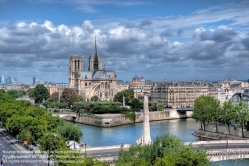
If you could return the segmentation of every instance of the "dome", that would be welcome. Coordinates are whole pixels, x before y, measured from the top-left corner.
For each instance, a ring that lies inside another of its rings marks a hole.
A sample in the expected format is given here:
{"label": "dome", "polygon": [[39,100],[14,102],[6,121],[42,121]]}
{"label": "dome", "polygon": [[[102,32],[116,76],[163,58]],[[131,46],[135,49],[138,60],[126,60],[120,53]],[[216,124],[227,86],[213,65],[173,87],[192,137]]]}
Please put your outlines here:
{"label": "dome", "polygon": [[136,81],[140,79],[139,78],[136,74],[132,79],[132,81]]}

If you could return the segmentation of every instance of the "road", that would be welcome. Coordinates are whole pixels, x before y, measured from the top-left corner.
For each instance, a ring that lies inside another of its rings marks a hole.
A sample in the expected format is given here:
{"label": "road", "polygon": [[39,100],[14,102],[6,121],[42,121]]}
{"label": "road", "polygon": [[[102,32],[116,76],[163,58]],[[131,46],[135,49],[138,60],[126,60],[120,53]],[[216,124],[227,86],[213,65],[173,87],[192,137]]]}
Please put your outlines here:
{"label": "road", "polygon": [[[89,151],[88,149],[86,152],[88,157],[89,156],[97,158],[108,157],[106,158],[111,157],[117,157],[119,152],[121,149],[122,148],[112,148],[114,149],[109,149],[93,150]],[[123,150],[127,150],[130,148],[123,148]]]}
{"label": "road", "polygon": [[16,165],[21,166],[44,166],[48,164],[46,163],[44,158],[42,159],[41,157],[43,156],[32,155],[34,154],[30,151],[23,149],[26,151],[19,151],[19,149],[15,148],[18,146],[16,140],[14,139],[6,133],[2,131],[0,131],[0,159],[3,159],[3,165],[6,166],[12,166]]}
{"label": "road", "polygon": [[[193,145],[193,147],[199,147],[199,146],[206,150],[223,150],[228,148],[229,149],[238,149],[249,148],[249,144],[243,143],[231,143],[227,145],[227,143],[222,143],[216,144],[210,143],[212,144],[198,145]],[[96,158],[111,157],[117,157],[119,152],[121,148],[112,148],[114,149],[109,149],[91,150],[92,151],[87,150],[87,156],[91,156]],[[123,150],[127,150],[129,149],[125,149]]]}
{"label": "road", "polygon": [[[202,145],[200,146],[207,150],[215,150],[230,149],[236,149],[245,148],[249,148],[249,144],[243,143],[228,143],[230,144],[224,143],[221,143],[217,144],[208,144]],[[195,145],[194,147],[196,147]]]}

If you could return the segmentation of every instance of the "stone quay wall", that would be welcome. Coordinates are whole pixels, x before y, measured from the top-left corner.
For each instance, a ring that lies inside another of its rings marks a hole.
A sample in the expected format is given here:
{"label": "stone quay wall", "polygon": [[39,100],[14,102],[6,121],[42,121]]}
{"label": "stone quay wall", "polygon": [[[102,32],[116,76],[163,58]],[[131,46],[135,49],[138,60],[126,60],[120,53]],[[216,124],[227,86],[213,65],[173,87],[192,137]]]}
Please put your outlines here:
{"label": "stone quay wall", "polygon": [[[230,126],[230,135],[234,135],[237,136],[242,137],[242,128],[240,127]],[[218,124],[217,129],[218,133],[225,134],[229,134],[229,131],[227,126],[225,125]],[[205,130],[211,132],[216,132],[216,125],[214,124],[206,124],[205,126]],[[244,132],[246,132],[246,128],[244,126]]]}
{"label": "stone quay wall", "polygon": [[[229,136],[229,131],[227,125],[219,124],[218,123],[217,129],[217,133],[216,130],[216,125],[212,123],[213,124],[206,124],[205,127],[205,131],[200,129],[196,131],[193,135],[206,138],[213,139],[243,139],[242,136],[242,128],[237,126],[230,126],[230,134]],[[245,126],[243,130],[244,131],[244,135],[247,139],[249,136],[249,130],[248,132]]]}
{"label": "stone quay wall", "polygon": [[[127,118],[122,114],[102,114],[86,115],[82,114],[84,115],[77,115],[77,117],[67,116],[66,116],[62,118],[68,121],[72,121],[78,123],[86,124],[95,126],[106,127],[112,127],[117,126],[134,123],[134,122]],[[176,109],[169,109],[171,110],[158,111],[150,112],[149,115],[149,120],[152,121],[157,121],[171,119],[175,119],[188,118],[192,116],[192,111],[189,111],[185,113],[178,113]],[[136,114],[135,123],[139,123],[143,122],[143,112],[137,112]]]}

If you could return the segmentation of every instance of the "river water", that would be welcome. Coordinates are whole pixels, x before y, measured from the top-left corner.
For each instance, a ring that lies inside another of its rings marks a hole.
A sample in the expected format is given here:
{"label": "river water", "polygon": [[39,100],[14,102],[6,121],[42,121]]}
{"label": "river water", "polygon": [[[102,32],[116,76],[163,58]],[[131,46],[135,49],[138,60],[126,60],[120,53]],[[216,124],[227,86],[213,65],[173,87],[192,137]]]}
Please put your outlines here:
{"label": "river water", "polygon": [[[142,134],[142,123],[131,124],[127,125],[114,127],[110,128],[104,128],[81,124],[77,124],[81,129],[83,133],[83,137],[80,142],[84,142],[91,146],[105,146],[125,144],[135,144]],[[200,129],[200,124],[193,119],[177,119],[173,120],[170,120],[150,122],[150,128],[152,141],[158,136],[168,133],[174,135],[182,140],[182,141],[187,142],[196,141],[200,138],[192,135],[199,127]],[[249,166],[249,160],[239,160],[237,161],[233,160],[228,161],[214,162],[212,166],[231,166],[235,165],[240,166]]]}

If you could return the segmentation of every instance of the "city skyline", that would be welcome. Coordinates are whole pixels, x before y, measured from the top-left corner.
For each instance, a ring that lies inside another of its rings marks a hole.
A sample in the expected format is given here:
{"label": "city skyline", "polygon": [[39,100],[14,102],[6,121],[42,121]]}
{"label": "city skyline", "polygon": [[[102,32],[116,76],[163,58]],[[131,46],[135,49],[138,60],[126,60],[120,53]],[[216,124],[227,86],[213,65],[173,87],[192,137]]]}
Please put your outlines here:
{"label": "city skyline", "polygon": [[45,81],[58,82],[68,82],[69,59],[72,54],[82,56],[86,67],[88,57],[94,54],[94,40],[96,35],[98,52],[103,60],[103,66],[109,70],[116,70],[119,80],[130,81],[134,75],[143,76],[147,80],[157,81],[172,80],[182,81],[201,80],[223,80],[229,77],[239,80],[248,80],[247,74],[249,58],[249,1],[228,0],[212,1],[202,1],[190,0],[186,2],[182,0],[170,1],[124,1],[110,0],[104,1],[90,0],[70,0],[24,0],[20,1],[8,0],[0,0],[0,70],[2,75],[10,75],[25,83],[31,83],[34,76]]}

